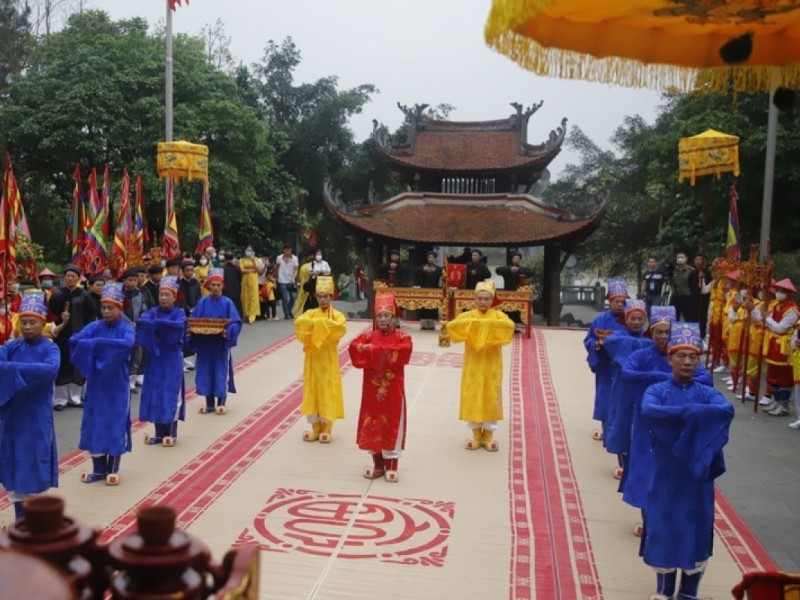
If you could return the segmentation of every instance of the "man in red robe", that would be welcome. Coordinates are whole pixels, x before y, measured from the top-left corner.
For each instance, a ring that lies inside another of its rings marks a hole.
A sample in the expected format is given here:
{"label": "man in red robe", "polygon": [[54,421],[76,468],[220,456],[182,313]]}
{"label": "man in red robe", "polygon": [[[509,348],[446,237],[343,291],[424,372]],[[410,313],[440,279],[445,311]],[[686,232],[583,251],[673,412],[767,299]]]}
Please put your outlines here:
{"label": "man in red robe", "polygon": [[394,294],[377,294],[375,301],[376,329],[356,337],[350,344],[349,350],[353,366],[364,369],[361,404],[357,432],[357,444],[360,449],[367,450],[372,456],[374,466],[365,468],[364,477],[371,480],[383,477],[389,482],[397,482],[398,461],[405,446],[406,420],[406,408],[404,386],[404,366],[409,362],[412,352],[412,341],[410,336],[395,329],[396,308]]}

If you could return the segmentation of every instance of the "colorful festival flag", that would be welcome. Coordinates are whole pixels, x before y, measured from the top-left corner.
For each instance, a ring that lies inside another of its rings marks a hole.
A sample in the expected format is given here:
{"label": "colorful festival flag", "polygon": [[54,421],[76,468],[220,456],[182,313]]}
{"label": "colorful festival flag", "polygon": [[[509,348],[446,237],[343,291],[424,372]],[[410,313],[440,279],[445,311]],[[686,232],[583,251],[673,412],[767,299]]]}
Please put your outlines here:
{"label": "colorful festival flag", "polygon": [[728,257],[733,260],[740,260],[741,252],[739,236],[738,195],[735,182],[731,185],[730,192],[730,202],[729,217],[727,231],[726,252]]}
{"label": "colorful festival flag", "polygon": [[177,221],[175,212],[173,190],[173,179],[168,177],[166,191],[166,209],[165,222],[162,245],[162,258],[166,260],[177,258],[180,256],[180,250]]}
{"label": "colorful festival flag", "polygon": [[133,228],[131,216],[130,197],[130,184],[129,175],[127,169],[123,169],[121,198],[114,235],[114,244],[112,250],[112,255],[115,259],[114,263],[118,266],[116,275],[120,276],[123,271],[127,268],[127,253],[128,241],[133,232]]}
{"label": "colorful festival flag", "polygon": [[211,214],[209,186],[208,182],[204,180],[202,194],[200,219],[198,229],[198,243],[194,253],[200,255],[209,247],[213,246],[213,227]]}
{"label": "colorful festival flag", "polygon": [[[171,10],[175,11],[177,6],[182,6],[182,0],[168,0],[168,4]],[[185,0],[187,7],[189,4],[189,0]]]}
{"label": "colorful festival flag", "polygon": [[106,162],[104,169],[103,184],[100,200],[100,210],[104,213],[103,228],[104,239],[108,241],[110,234],[110,195],[111,197],[109,167]]}
{"label": "colorful festival flag", "polygon": [[108,251],[107,244],[104,233],[106,216],[106,211],[102,209],[97,191],[97,183],[96,168],[92,168],[89,178],[89,206],[97,206],[97,212],[85,234],[85,241],[83,271],[89,275],[102,274],[106,268]]}
{"label": "colorful festival flag", "polygon": [[144,206],[144,189],[142,177],[138,175],[136,181],[135,204],[134,231],[133,229],[134,239],[134,248],[137,254],[141,256],[144,254],[144,249],[149,241],[149,236]]}
{"label": "colorful festival flag", "polygon": [[[38,286],[38,271],[34,254],[31,235],[25,214],[21,194],[12,167],[10,155],[7,151],[6,156],[3,196],[8,214],[4,227],[11,244],[5,244],[10,248],[9,257],[13,254],[14,276],[18,275],[20,266],[25,277],[32,280]],[[19,260],[20,253],[25,258],[20,265]]]}
{"label": "colorful festival flag", "polygon": [[5,298],[6,282],[15,280],[17,276],[17,269],[15,235],[15,229],[13,220],[14,210],[14,203],[18,194],[11,169],[10,158],[6,153],[6,160],[2,198],[0,198],[0,290]]}
{"label": "colorful festival flag", "polygon": [[85,228],[84,205],[82,198],[81,185],[81,173],[80,166],[76,165],[73,177],[75,184],[73,195],[72,204],[68,220],[66,235],[66,243],[70,248],[70,263],[75,265],[82,269],[82,250],[84,245],[85,233]]}

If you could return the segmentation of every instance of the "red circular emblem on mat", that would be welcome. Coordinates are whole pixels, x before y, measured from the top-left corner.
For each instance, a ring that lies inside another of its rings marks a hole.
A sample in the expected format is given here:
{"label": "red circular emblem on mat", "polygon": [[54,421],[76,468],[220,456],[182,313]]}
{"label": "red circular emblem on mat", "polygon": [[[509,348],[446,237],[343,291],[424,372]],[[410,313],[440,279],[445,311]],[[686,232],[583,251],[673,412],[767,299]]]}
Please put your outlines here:
{"label": "red circular emblem on mat", "polygon": [[254,520],[253,529],[243,532],[236,544],[259,542],[264,550],[280,552],[299,552],[327,557],[335,552],[340,559],[375,559],[386,562],[443,566],[454,509],[453,502],[371,496],[364,498],[358,495],[332,494],[302,490],[284,490],[276,492]]}

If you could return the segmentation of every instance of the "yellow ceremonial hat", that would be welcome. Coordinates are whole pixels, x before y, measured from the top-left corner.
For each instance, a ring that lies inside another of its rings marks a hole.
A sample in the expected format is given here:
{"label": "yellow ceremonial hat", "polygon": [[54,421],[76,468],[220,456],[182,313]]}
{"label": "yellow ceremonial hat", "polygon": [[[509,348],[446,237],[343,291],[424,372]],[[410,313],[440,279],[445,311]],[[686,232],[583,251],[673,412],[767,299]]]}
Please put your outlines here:
{"label": "yellow ceremonial hat", "polygon": [[492,280],[487,280],[477,283],[475,288],[475,292],[477,293],[482,291],[487,292],[493,297],[495,296],[496,288],[495,284]]}
{"label": "yellow ceremonial hat", "polygon": [[375,296],[375,304],[374,311],[376,315],[382,312],[386,312],[396,315],[395,295],[391,293],[382,293]]}
{"label": "yellow ceremonial hat", "polygon": [[318,276],[316,281],[315,290],[315,294],[323,294],[321,293],[332,295],[334,294],[334,284],[332,276]]}

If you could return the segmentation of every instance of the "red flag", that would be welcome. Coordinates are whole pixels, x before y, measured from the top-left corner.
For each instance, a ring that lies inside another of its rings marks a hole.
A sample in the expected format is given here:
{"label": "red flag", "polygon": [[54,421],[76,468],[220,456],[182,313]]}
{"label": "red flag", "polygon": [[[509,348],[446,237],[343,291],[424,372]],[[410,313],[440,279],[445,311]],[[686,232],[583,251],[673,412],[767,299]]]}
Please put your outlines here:
{"label": "red flag", "polygon": [[110,176],[107,162],[104,168],[103,184],[100,201],[100,210],[104,213],[103,228],[103,234],[106,240],[108,240],[110,233]]}
{"label": "red flag", "polygon": [[[169,6],[171,10],[175,11],[177,6],[182,6],[182,0],[167,0]],[[187,7],[189,4],[189,0],[185,0]]]}
{"label": "red flag", "polygon": [[82,270],[82,250],[84,243],[85,220],[84,213],[84,206],[81,191],[81,171],[79,165],[76,165],[73,177],[75,184],[73,195],[72,205],[68,221],[66,236],[66,244],[70,246],[70,262],[78,267]]}
{"label": "red flag", "polygon": [[96,169],[92,168],[89,178],[89,200],[90,206],[97,206],[97,211],[85,231],[85,246],[83,256],[84,260],[83,265],[84,271],[91,275],[103,273],[106,267],[108,250],[104,232],[107,213],[102,207],[98,198]]}
{"label": "red flag", "polygon": [[162,257],[166,260],[172,259],[180,257],[180,250],[176,215],[174,206],[173,191],[173,182],[170,177],[167,181],[166,208],[165,222],[162,245]]}
{"label": "red flag", "polygon": [[726,247],[727,256],[733,260],[740,260],[741,254],[741,248],[739,238],[738,194],[735,181],[731,186],[730,191],[729,222],[728,220]]}
{"label": "red flag", "polygon": [[135,214],[133,236],[134,234],[134,247],[138,255],[144,256],[144,249],[149,241],[149,236],[144,206],[144,190],[142,177],[138,174],[136,182]]}
{"label": "red flag", "polygon": [[117,276],[120,276],[123,271],[127,268],[127,250],[130,236],[133,232],[131,216],[130,197],[130,182],[127,170],[123,168],[123,173],[121,197],[120,205],[114,235],[114,244],[112,250],[112,255],[115,259],[115,263],[117,267]]}
{"label": "red flag", "polygon": [[209,247],[213,246],[213,229],[210,204],[210,196],[208,182],[204,180],[203,185],[203,192],[201,206],[201,211],[198,232],[198,243],[194,253],[200,255]]}
{"label": "red flag", "polygon": [[11,168],[10,156],[6,153],[6,158],[3,191],[0,201],[0,290],[3,294],[3,301],[5,297],[6,283],[15,280],[17,276],[17,270],[15,236],[13,219],[14,205],[18,192]]}

